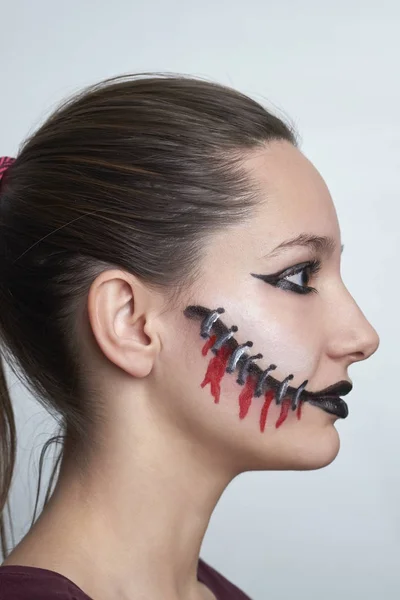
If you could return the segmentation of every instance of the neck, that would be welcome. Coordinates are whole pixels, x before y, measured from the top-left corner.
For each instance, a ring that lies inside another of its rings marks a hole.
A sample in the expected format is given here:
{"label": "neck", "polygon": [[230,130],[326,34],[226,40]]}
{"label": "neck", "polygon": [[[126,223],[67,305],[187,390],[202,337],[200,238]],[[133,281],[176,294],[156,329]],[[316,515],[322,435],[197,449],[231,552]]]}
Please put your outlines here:
{"label": "neck", "polygon": [[166,599],[191,599],[208,598],[197,581],[197,566],[202,543],[212,512],[222,493],[234,475],[221,465],[201,447],[165,423],[143,426],[143,420],[138,418],[135,425],[142,423],[140,430],[129,430],[132,419],[125,419],[100,436],[104,443],[98,443],[90,458],[79,464],[66,452],[61,466],[59,479],[53,494],[37,522],[10,562],[16,562],[19,551],[20,557],[29,556],[30,565],[58,571],[71,579],[92,598],[110,600],[145,596]]}

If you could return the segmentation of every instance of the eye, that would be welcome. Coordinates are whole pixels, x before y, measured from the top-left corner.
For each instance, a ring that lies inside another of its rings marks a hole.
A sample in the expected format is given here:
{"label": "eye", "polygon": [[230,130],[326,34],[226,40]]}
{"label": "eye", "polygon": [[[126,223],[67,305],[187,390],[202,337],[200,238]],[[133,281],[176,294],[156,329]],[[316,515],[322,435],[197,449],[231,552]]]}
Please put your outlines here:
{"label": "eye", "polygon": [[285,280],[301,287],[307,287],[311,277],[310,267],[307,266],[292,275],[288,275],[284,278]]}
{"label": "eye", "polygon": [[317,289],[309,286],[310,279],[321,269],[321,263],[319,260],[315,260],[305,263],[295,265],[278,273],[270,275],[266,275],[250,274],[255,277],[261,279],[267,283],[283,290],[289,291],[301,294],[317,293]]}

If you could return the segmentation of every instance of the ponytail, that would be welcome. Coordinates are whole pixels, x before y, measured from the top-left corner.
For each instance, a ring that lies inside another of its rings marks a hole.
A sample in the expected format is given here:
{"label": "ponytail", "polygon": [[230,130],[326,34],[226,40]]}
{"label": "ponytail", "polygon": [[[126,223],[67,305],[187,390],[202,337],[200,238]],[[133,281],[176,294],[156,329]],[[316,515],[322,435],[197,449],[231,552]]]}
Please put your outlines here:
{"label": "ponytail", "polygon": [[5,375],[3,362],[0,359],[0,546],[1,556],[3,560],[7,557],[9,542],[7,535],[5,514],[8,513],[8,521],[12,534],[12,523],[10,511],[9,496],[16,460],[17,438],[14,413]]}

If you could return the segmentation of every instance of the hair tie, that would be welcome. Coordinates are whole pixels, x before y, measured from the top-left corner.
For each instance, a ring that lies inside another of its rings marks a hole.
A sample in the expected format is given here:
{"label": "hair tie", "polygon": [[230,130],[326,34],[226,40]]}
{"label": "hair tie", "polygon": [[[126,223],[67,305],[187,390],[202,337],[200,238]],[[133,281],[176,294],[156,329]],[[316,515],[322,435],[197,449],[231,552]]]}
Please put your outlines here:
{"label": "hair tie", "polygon": [[8,169],[15,161],[15,159],[11,157],[3,156],[5,157],[0,157],[0,187],[3,178],[5,174]]}

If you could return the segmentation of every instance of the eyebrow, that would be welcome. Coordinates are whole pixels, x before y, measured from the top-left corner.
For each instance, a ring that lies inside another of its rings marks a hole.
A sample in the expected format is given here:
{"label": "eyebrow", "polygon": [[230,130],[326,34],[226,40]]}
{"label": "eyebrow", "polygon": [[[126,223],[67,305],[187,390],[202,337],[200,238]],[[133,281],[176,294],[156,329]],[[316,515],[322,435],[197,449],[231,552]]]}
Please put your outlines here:
{"label": "eyebrow", "polygon": [[[310,249],[317,254],[329,257],[333,254],[337,247],[335,240],[333,238],[325,236],[317,236],[303,233],[294,238],[284,241],[276,247],[269,253],[265,256],[269,258],[275,256],[285,250],[295,247],[305,247]],[[341,252],[343,252],[344,247],[342,244],[341,248]]]}

